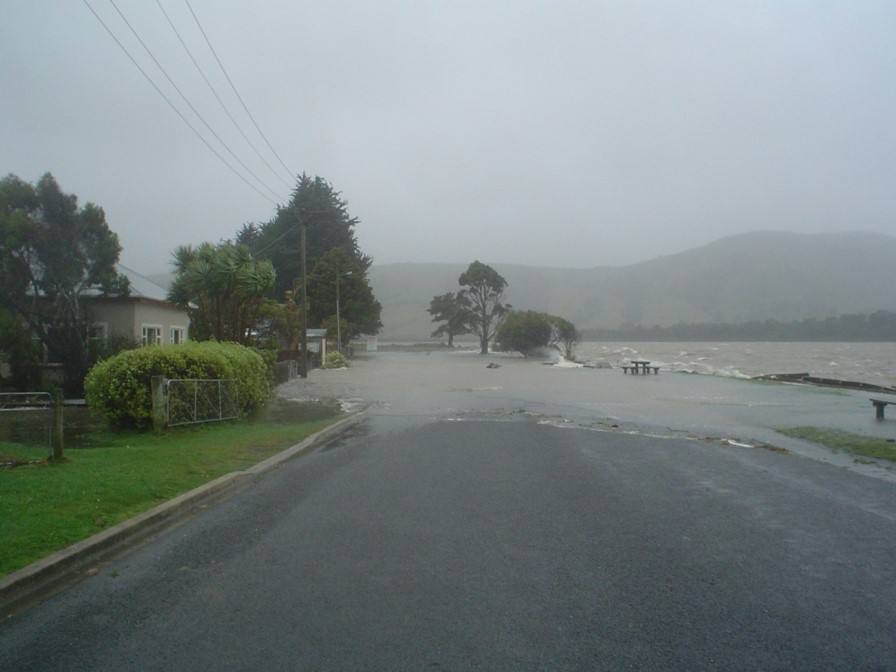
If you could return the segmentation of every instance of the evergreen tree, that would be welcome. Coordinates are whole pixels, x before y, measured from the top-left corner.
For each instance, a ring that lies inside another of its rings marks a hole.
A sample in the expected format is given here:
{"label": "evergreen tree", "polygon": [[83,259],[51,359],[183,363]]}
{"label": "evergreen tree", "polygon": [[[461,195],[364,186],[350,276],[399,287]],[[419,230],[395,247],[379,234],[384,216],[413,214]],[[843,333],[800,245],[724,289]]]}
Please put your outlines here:
{"label": "evergreen tree", "polygon": [[24,324],[29,336],[34,335],[41,341],[51,361],[62,362],[68,393],[79,393],[88,364],[86,341],[90,319],[83,299],[86,294],[112,296],[128,294],[128,279],[117,272],[116,267],[121,249],[117,235],[108,228],[102,208],[90,203],[79,209],[76,195],[63,193],[52,174],[46,173],[34,187],[12,174],[0,181],[0,306]]}
{"label": "evergreen tree", "polygon": [[299,287],[301,280],[301,228],[305,227],[306,235],[305,255],[307,272],[313,270],[320,258],[334,248],[342,249],[352,261],[352,266],[366,273],[373,259],[360,252],[354,229],[359,220],[349,214],[347,201],[325,179],[302,174],[288,204],[280,207],[272,220],[262,225],[252,224],[244,225],[237,235],[237,242],[247,245],[258,258],[269,259],[275,268],[277,277],[274,287],[274,296],[280,299],[289,291]]}
{"label": "evergreen tree", "polygon": [[478,261],[473,262],[459,278],[459,284],[464,286],[463,292],[471,304],[468,329],[480,338],[480,354],[487,354],[490,340],[494,337],[498,325],[510,306],[503,304],[503,292],[507,285],[506,280],[491,267]]}
{"label": "evergreen tree", "polygon": [[432,322],[443,322],[430,336],[435,337],[447,336],[449,346],[453,346],[453,337],[470,333],[468,325],[472,316],[470,311],[471,305],[467,296],[462,290],[456,293],[450,292],[432,298],[428,311],[432,317]]}

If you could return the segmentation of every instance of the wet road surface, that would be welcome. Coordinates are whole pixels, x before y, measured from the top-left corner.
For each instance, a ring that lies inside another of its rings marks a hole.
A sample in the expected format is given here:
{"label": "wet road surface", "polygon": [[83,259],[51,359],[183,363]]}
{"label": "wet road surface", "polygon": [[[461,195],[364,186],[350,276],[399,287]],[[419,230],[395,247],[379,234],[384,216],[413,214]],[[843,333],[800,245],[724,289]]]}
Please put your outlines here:
{"label": "wet road surface", "polygon": [[508,375],[481,380],[481,371],[444,371],[437,385],[411,375],[410,359],[395,365],[408,367],[398,389],[385,373],[379,387],[367,387],[376,369],[324,373],[305,382],[306,393],[321,392],[339,376],[345,397],[372,402],[371,418],[335,444],[283,466],[251,488],[160,536],[49,601],[0,625],[0,657],[6,670],[176,670],[183,669],[353,670],[892,669],[896,663],[896,581],[896,491],[892,482],[791,453],[685,438],[656,438],[644,432],[605,431],[607,422],[635,427],[638,422],[596,409],[642,396],[629,391],[547,400],[526,388],[560,371],[511,364],[488,372]]}

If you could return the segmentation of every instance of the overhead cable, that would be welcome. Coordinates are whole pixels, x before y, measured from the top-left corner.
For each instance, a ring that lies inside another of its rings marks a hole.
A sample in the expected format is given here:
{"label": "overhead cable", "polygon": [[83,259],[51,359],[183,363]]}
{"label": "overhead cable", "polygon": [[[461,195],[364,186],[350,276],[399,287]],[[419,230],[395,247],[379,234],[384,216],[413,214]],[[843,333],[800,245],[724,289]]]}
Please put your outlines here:
{"label": "overhead cable", "polygon": [[[222,156],[194,126],[155,82],[144,69],[90,4],[87,0],[81,0],[128,58],[140,72],[148,82],[205,146],[232,172],[258,194],[275,205],[279,203],[266,194],[251,182]],[[275,198],[280,198],[275,193]]]}
{"label": "overhead cable", "polygon": [[291,178],[294,174],[286,165],[266,137],[257,123],[232,81],[212,45],[192,7],[189,0],[184,0],[198,26],[200,31],[205,39],[207,44],[233,91],[261,137],[265,142],[268,148],[277,159],[282,167],[287,171]]}
{"label": "overhead cable", "polygon": [[246,134],[218,93],[215,87],[208,78],[163,6],[160,0],[156,0],[159,8],[173,31],[202,78],[236,129],[256,155],[264,164],[268,169],[288,190],[292,185],[284,179],[280,173],[274,169]]}
{"label": "overhead cable", "polygon": [[235,160],[262,186],[270,192],[276,199],[281,197],[261,180],[230,148],[208,123],[202,115],[194,106],[180,88],[174,81],[115,3],[115,0],[108,0],[134,36],[171,85],[206,128],[218,141],[231,156]]}

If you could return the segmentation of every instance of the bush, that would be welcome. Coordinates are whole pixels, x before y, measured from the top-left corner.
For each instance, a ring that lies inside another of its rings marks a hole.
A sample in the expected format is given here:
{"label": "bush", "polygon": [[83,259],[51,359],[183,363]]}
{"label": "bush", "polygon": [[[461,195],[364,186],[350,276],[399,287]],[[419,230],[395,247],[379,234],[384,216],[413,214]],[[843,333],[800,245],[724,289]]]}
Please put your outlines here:
{"label": "bush", "polygon": [[534,311],[520,311],[514,310],[509,312],[499,326],[496,335],[496,343],[500,349],[510,351],[517,351],[526,356],[545,348],[551,343],[553,330],[551,317],[547,314]]}
{"label": "bush", "polygon": [[323,367],[327,369],[344,368],[348,367],[348,361],[344,355],[336,350],[327,353]]}
{"label": "bush", "polygon": [[89,406],[99,411],[116,427],[149,428],[152,424],[151,380],[155,375],[167,378],[236,379],[239,391],[239,410],[241,416],[246,416],[266,403],[270,395],[269,371],[258,352],[234,343],[202,342],[191,341],[180,345],[151,346],[125,351],[94,366],[85,377],[85,395]]}

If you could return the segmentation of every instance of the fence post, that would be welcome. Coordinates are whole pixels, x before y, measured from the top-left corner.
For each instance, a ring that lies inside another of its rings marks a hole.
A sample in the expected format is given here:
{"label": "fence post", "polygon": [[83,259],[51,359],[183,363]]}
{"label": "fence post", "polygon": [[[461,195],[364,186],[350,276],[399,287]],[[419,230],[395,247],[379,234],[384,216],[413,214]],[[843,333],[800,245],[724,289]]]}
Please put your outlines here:
{"label": "fence post", "polygon": [[64,412],[64,402],[62,389],[57,387],[53,389],[53,422],[52,431],[53,461],[61,461],[63,457]]}
{"label": "fence post", "polygon": [[153,420],[153,428],[155,432],[160,433],[165,429],[166,423],[165,400],[165,378],[162,376],[152,376],[151,381],[152,410]]}

